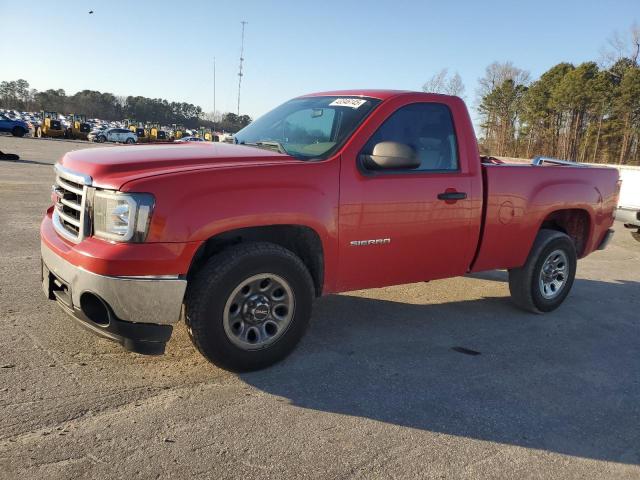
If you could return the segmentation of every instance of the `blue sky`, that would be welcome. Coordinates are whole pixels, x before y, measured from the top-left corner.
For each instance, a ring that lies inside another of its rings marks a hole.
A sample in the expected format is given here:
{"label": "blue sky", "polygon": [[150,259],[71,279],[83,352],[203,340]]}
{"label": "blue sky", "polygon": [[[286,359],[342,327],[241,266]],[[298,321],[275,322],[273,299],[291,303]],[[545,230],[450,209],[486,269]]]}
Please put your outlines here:
{"label": "blue sky", "polygon": [[89,89],[186,101],[201,105],[206,112],[213,109],[213,56],[217,66],[217,110],[235,112],[241,20],[247,20],[241,112],[255,116],[296,95],[321,90],[349,88],[391,88],[419,90],[426,79],[444,67],[460,73],[465,84],[467,101],[474,102],[477,82],[490,62],[509,60],[532,73],[533,78],[560,61],[580,62],[595,59],[613,30],[626,31],[634,20],[640,20],[639,0],[613,0],[609,2],[585,0],[541,0],[525,2],[511,0],[457,1],[301,1],[235,1],[227,2],[65,1],[48,10],[47,3],[0,0],[0,80],[26,79],[36,89],[63,88],[69,93]]}

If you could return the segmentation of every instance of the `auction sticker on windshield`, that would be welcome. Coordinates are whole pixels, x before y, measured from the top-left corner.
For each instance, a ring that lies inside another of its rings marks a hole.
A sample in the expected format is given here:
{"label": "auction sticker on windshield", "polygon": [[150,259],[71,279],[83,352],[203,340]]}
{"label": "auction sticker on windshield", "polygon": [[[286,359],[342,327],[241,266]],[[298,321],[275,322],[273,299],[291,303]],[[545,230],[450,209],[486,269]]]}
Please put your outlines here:
{"label": "auction sticker on windshield", "polygon": [[368,101],[364,99],[354,98],[338,98],[329,104],[329,106],[341,106],[348,107],[356,109]]}

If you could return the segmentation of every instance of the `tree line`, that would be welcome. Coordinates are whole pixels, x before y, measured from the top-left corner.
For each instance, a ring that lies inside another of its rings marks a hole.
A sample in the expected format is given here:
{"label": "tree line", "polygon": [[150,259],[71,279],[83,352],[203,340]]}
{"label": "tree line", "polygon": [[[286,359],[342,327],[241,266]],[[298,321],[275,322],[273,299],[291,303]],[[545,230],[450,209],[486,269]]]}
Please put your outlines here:
{"label": "tree line", "polygon": [[[536,80],[531,81],[529,72],[517,67],[511,62],[493,63],[486,68],[485,75],[479,81],[477,107],[480,119],[479,143],[482,153],[488,155],[529,158],[540,155],[578,161],[634,165],[640,165],[640,34],[640,28],[634,24],[626,37],[616,35],[610,39],[599,62],[591,61],[578,64],[560,63],[551,67]],[[425,83],[424,91],[459,94],[465,92],[458,75],[450,76],[445,69]]]}
{"label": "tree line", "polygon": [[63,89],[50,89],[42,91],[33,90],[25,79],[0,82],[0,108],[24,111],[38,111],[45,110],[63,113],[73,113],[84,114],[89,118],[97,118],[110,121],[122,120],[126,118],[139,122],[159,123],[163,125],[179,124],[191,129],[202,126],[235,133],[252,121],[248,115],[239,115],[229,112],[221,115],[217,112],[205,114],[200,106],[184,102],[170,102],[164,99],[139,96],[117,96],[111,93],[91,90],[84,90],[68,96]]}

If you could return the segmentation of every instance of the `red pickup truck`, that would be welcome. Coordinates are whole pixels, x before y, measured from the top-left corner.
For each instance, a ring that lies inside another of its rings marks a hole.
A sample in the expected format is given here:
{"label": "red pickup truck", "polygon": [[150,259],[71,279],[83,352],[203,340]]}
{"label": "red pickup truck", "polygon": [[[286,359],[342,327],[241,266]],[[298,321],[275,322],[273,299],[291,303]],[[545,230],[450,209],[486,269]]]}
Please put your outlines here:
{"label": "red pickup truck", "polygon": [[530,164],[509,164],[479,155],[473,126],[463,101],[457,97],[402,91],[361,90],[319,93],[296,98],[267,113],[234,136],[234,144],[220,143],[113,147],[68,152],[56,165],[52,201],[41,226],[43,287],[46,295],[92,331],[117,341],[132,352],[162,354],[175,323],[184,318],[194,344],[212,363],[236,371],[260,369],[290,354],[309,324],[314,297],[337,292],[452,277],[490,269],[509,269],[509,288],[515,304],[534,313],[549,312],[561,305],[572,287],[578,259],[604,247],[609,239],[620,186],[617,171],[539,158]]}

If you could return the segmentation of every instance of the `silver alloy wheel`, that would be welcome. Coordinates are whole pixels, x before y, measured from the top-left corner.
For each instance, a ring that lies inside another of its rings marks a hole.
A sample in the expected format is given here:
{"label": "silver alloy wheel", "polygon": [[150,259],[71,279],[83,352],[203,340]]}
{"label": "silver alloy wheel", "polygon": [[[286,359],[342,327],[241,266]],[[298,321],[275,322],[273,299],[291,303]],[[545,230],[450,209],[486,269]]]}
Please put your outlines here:
{"label": "silver alloy wheel", "polygon": [[294,314],[295,306],[295,299],[291,288],[286,280],[276,274],[265,273],[252,276],[241,282],[232,292],[225,305],[223,316],[223,325],[226,335],[233,344],[244,350],[257,350],[271,345],[283,335],[289,327]]}
{"label": "silver alloy wheel", "polygon": [[539,281],[540,294],[546,299],[550,300],[558,296],[566,284],[569,274],[569,267],[567,255],[563,250],[555,250],[548,255],[543,264],[540,272]]}

